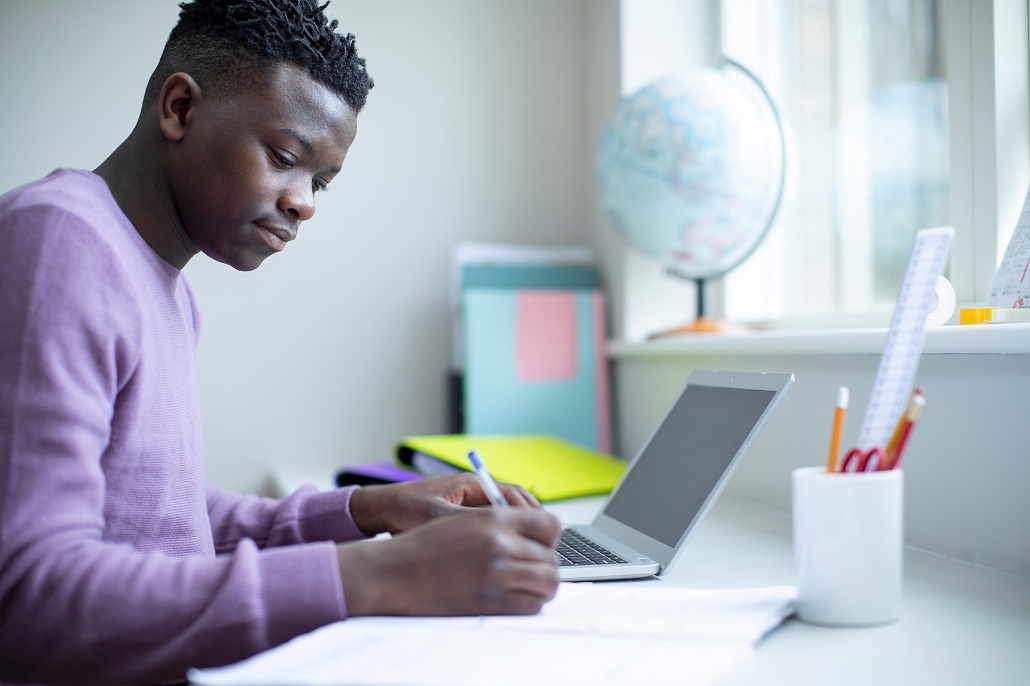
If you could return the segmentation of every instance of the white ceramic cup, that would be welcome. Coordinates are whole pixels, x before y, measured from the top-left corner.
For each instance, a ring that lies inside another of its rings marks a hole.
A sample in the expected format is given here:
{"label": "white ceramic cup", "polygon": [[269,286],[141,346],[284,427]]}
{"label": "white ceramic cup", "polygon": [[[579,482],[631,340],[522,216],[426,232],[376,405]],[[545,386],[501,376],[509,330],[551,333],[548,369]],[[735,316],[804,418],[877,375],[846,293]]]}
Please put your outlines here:
{"label": "white ceramic cup", "polygon": [[798,590],[797,616],[807,623],[830,626],[870,626],[890,623],[900,618],[902,601],[903,500],[903,474],[900,469],[858,473],[828,473],[823,466],[795,469],[792,474],[792,500],[794,563]]}

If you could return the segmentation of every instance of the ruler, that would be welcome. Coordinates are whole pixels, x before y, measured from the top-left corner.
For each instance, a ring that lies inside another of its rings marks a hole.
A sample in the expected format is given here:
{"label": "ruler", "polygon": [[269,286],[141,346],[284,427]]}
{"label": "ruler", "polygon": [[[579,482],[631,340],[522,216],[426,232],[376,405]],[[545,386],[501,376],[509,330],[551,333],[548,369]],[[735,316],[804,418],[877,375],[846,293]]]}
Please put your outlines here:
{"label": "ruler", "polygon": [[858,446],[863,451],[876,447],[885,447],[901,414],[909,401],[925,339],[927,316],[933,301],[937,276],[941,274],[946,264],[954,234],[953,227],[938,227],[920,230],[917,235],[887,336],[869,401],[859,435]]}

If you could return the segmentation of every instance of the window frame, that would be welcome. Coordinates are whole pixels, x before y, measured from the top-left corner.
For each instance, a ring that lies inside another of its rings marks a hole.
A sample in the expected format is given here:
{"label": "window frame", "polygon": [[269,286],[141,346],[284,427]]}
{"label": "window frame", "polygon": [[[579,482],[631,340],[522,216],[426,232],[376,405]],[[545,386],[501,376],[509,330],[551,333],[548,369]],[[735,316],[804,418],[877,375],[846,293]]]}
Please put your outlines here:
{"label": "window frame", "polygon": [[[951,213],[956,236],[951,255],[950,273],[959,303],[980,303],[986,299],[993,277],[1015,227],[1030,183],[1030,116],[1028,63],[1030,59],[1030,4],[1025,0],[997,0],[985,3],[974,0],[949,0],[948,39],[952,182]],[[1025,56],[1023,61],[1004,59],[1013,53]]]}

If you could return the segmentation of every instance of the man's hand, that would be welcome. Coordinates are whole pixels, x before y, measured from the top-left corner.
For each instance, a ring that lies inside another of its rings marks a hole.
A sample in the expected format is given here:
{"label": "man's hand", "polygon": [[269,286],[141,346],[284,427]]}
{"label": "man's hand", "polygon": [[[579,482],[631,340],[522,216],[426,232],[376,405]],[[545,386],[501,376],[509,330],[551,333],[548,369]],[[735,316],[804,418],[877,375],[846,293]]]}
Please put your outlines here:
{"label": "man's hand", "polygon": [[[471,507],[488,505],[489,501],[476,476],[470,473],[449,476],[431,477],[409,482],[378,486],[366,486],[355,490],[350,499],[350,511],[356,525],[367,535],[374,535],[385,532],[395,534],[414,528],[440,516],[456,513]],[[503,483],[498,485],[509,504],[516,507],[540,508],[538,500],[522,487]]]}
{"label": "man's hand", "polygon": [[468,510],[429,522],[406,533],[387,539],[338,545],[338,555],[348,615],[453,615],[534,614],[555,595],[559,580],[553,549],[561,530],[560,522],[551,514],[541,509],[507,509],[486,508]]}

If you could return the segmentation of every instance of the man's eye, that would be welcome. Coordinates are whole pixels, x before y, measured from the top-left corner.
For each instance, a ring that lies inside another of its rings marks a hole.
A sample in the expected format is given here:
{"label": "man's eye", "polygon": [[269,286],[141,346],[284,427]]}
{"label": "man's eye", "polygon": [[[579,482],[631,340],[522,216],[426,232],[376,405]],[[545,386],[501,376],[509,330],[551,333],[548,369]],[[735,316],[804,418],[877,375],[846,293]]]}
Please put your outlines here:
{"label": "man's eye", "polygon": [[317,179],[313,179],[312,183],[313,191],[315,192],[324,191],[328,191],[328,185],[324,182]]}
{"label": "man's eye", "polygon": [[277,151],[272,150],[272,154],[276,162],[280,165],[287,168],[291,168],[293,166],[293,162],[290,158],[283,154]]}

